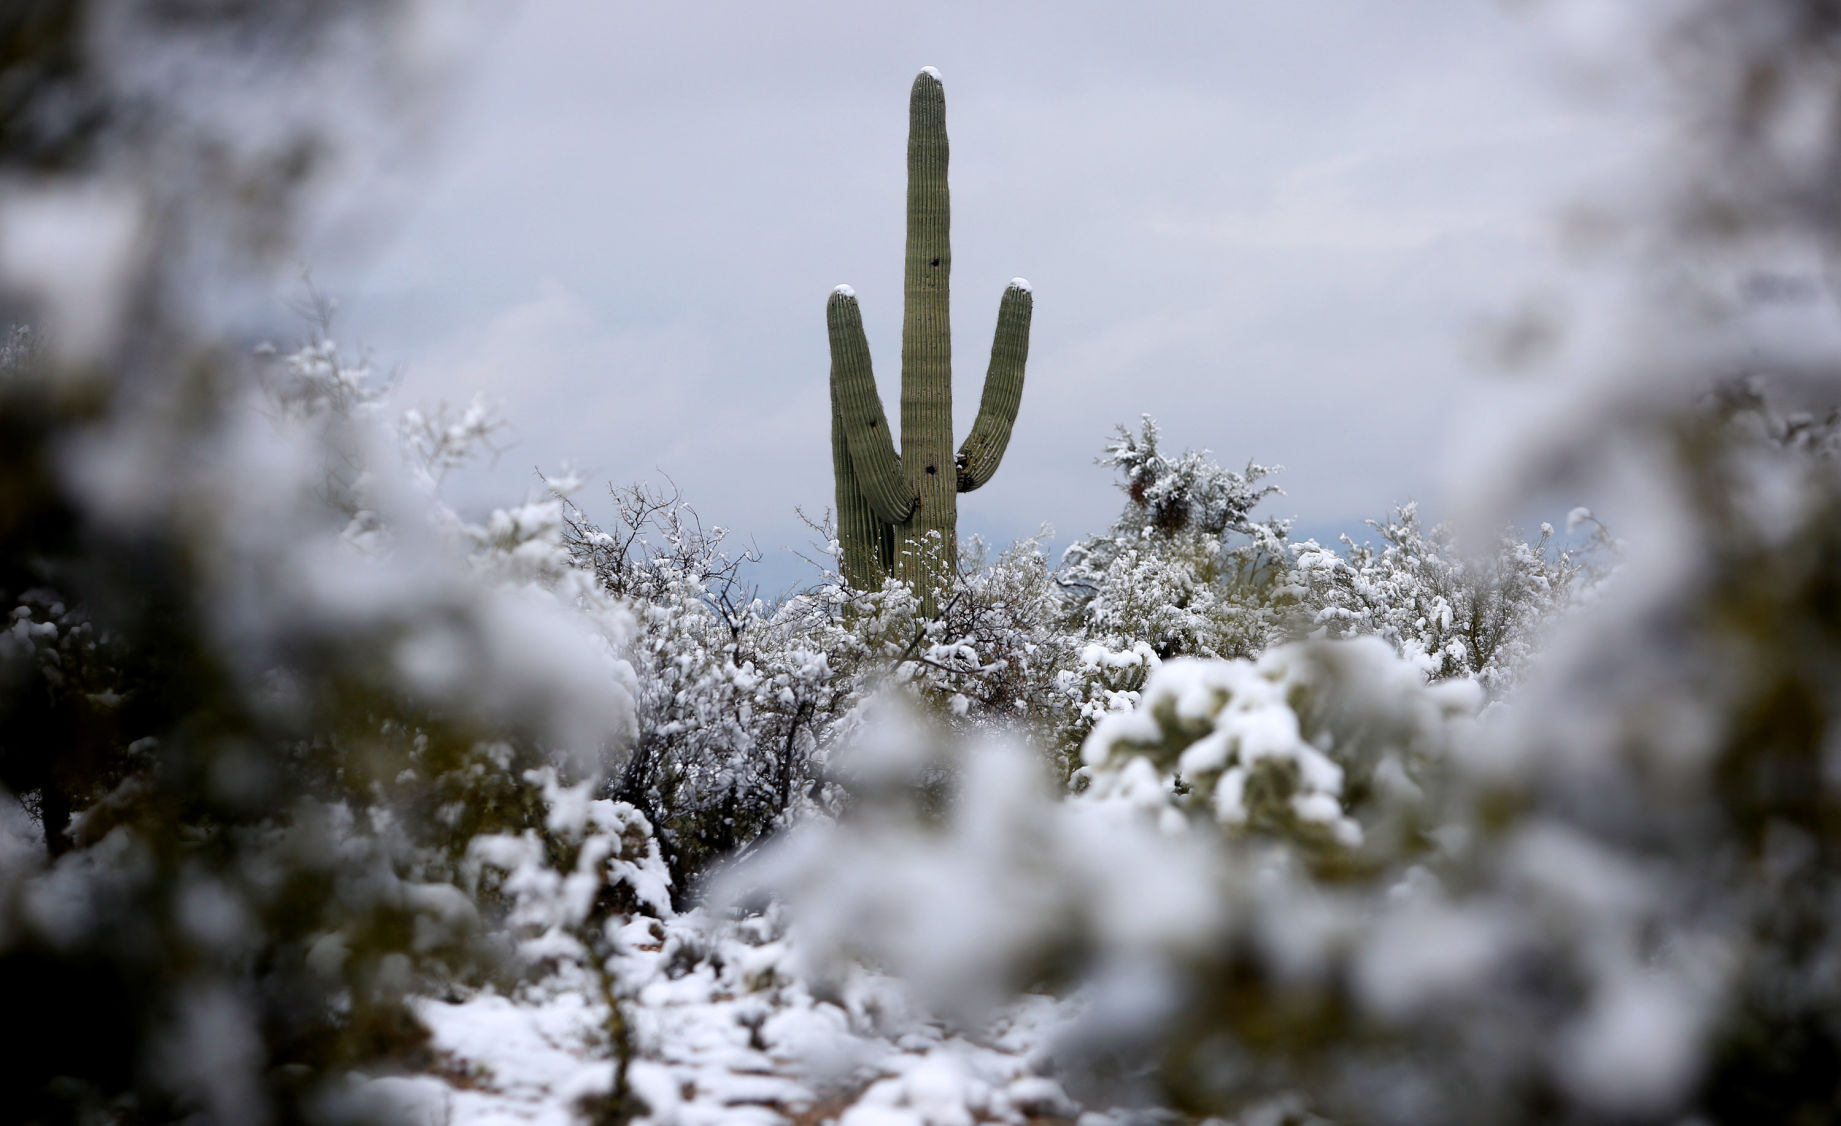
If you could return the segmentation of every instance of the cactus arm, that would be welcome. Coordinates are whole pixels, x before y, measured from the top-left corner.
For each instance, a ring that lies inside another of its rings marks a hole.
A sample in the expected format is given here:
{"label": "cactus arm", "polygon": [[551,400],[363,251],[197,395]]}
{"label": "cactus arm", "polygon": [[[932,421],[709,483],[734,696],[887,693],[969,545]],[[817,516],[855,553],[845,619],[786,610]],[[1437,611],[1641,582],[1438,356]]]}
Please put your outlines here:
{"label": "cactus arm", "polygon": [[1029,284],[1021,278],[1012,280],[1001,301],[994,343],[977,419],[955,458],[958,492],[970,492],[987,483],[995,472],[1005,452],[1020,405],[1029,341],[1029,332],[1033,303]]}
{"label": "cactus arm", "polygon": [[831,384],[834,408],[834,458],[840,427],[856,489],[878,518],[892,525],[906,520],[915,507],[915,494],[903,479],[902,470],[874,380],[869,351],[857,301],[847,285],[835,288],[826,306],[832,363]]}
{"label": "cactus arm", "polygon": [[[922,589],[936,589],[953,560],[957,489],[953,460],[949,281],[951,269],[948,157],[944,90],[937,73],[928,68],[915,77],[911,91],[908,148],[907,230],[904,278],[904,314],[902,344],[901,441],[902,467],[918,506],[901,531],[909,549],[896,558],[896,575]],[[940,544],[923,547],[932,531],[940,534]]]}
{"label": "cactus arm", "polygon": [[832,391],[832,442],[836,488],[836,515],[841,571],[847,585],[856,590],[878,590],[887,576],[892,558],[892,526],[879,519],[859,488],[848,450],[843,416],[834,384]]}

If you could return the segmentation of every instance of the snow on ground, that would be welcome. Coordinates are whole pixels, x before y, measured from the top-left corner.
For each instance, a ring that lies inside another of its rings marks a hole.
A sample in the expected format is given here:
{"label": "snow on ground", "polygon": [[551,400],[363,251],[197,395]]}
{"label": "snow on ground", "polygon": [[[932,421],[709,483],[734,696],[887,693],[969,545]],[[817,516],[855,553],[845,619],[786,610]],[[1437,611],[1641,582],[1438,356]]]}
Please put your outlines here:
{"label": "snow on ground", "polygon": [[[840,1126],[965,1126],[1075,1119],[1081,1112],[1051,1076],[1035,1074],[1045,1044],[1072,1015],[1072,1005],[1043,997],[1028,998],[975,1035],[953,1033],[912,1013],[890,980],[857,968],[820,998],[792,973],[793,953],[785,936],[766,918],[723,923],[699,911],[661,922],[639,918],[625,927],[616,971],[635,1048],[628,1085],[649,1110],[637,1122],[667,1126],[836,1122]],[[389,1107],[394,1120],[443,1126],[566,1126],[583,1121],[579,1100],[611,1091],[616,1065],[605,1005],[589,975],[567,969],[511,998],[489,991],[455,1002],[425,999],[417,1010],[432,1032],[439,1064],[432,1075],[373,1079],[365,1092]]]}

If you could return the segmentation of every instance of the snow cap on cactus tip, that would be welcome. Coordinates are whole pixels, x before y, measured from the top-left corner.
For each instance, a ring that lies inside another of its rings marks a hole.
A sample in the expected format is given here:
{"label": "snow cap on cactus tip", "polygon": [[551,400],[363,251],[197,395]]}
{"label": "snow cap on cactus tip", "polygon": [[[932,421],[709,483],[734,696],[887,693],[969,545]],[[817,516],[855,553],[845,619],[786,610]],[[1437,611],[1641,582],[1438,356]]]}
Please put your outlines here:
{"label": "snow cap on cactus tip", "polygon": [[853,288],[847,284],[839,284],[832,291],[834,294],[850,298],[854,298],[856,296]]}
{"label": "snow cap on cactus tip", "polygon": [[939,70],[932,66],[926,66],[921,69],[920,74],[929,76],[937,82],[944,82]]}
{"label": "snow cap on cactus tip", "polygon": [[1026,292],[1032,292],[1032,287],[1030,283],[1027,279],[1019,277],[1013,277],[1008,284],[1008,288],[1020,290]]}

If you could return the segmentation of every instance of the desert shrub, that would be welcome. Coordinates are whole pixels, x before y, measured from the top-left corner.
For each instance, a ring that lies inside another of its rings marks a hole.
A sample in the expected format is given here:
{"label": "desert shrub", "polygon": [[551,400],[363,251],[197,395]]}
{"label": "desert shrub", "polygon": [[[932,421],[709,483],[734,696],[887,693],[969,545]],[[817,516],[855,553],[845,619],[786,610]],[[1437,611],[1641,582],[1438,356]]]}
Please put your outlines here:
{"label": "desert shrub", "polygon": [[[321,336],[287,355],[221,359],[260,390],[162,430],[144,417],[125,422],[142,462],[110,467],[100,446],[76,475],[13,474],[16,497],[63,515],[7,528],[9,628],[0,643],[0,701],[8,734],[0,766],[9,818],[1,972],[14,1001],[44,1015],[30,1046],[6,1064],[32,1120],[63,1120],[111,1107],[147,1117],[321,1116],[344,1069],[382,1060],[414,1063],[426,1037],[404,1003],[413,992],[521,972],[498,935],[497,914],[456,888],[473,838],[543,822],[542,777],[595,775],[628,741],[631,678],[613,654],[631,619],[566,560],[557,501],[497,513],[477,528],[452,519],[398,453],[369,373]],[[47,410],[7,414],[38,427],[14,455],[70,458],[89,448],[85,424]],[[150,507],[124,520],[90,474],[158,474]],[[49,374],[34,371],[6,390],[30,403]],[[97,1036],[96,1013],[120,1014]]]}
{"label": "desert shrub", "polygon": [[[1640,423],[1658,458],[1647,471],[1688,483],[1666,525],[1689,538],[1631,554],[1506,700],[1478,719],[1482,686],[1463,676],[1427,682],[1423,664],[1376,637],[1280,644],[1253,660],[1172,660],[1153,665],[1130,710],[1102,718],[1086,740],[1079,795],[1056,800],[1029,756],[904,720],[863,730],[845,757],[865,784],[858,814],[789,842],[759,876],[787,896],[816,950],[890,966],[940,1010],[970,1021],[1024,988],[1078,988],[1086,1013],[1057,1043],[1058,1074],[1077,1098],[1141,1098],[1203,1116],[1283,1106],[1355,1122],[1480,1122],[1819,1119],[1835,1105],[1833,995],[1823,955],[1840,917],[1831,856],[1834,670],[1835,528],[1841,501],[1828,408],[1779,409],[1754,381],[1712,396],[1689,396]],[[887,783],[945,759],[964,779],[943,809]]]}
{"label": "desert shrub", "polygon": [[1093,799],[1141,803],[1151,814],[1200,817],[1231,833],[1285,839],[1322,872],[1352,870],[1429,850],[1428,790],[1437,791],[1457,731],[1455,719],[1476,713],[1482,697],[1470,681],[1452,681],[1429,688],[1378,639],[1364,638],[1346,642],[1297,642],[1274,647],[1255,660],[1174,659],[1158,668],[1133,711],[1110,715],[1095,727],[1084,746],[1086,793]]}
{"label": "desert shrub", "polygon": [[1120,649],[1144,641],[1160,656],[1242,656],[1255,653],[1271,639],[1279,621],[1274,600],[1280,593],[1287,562],[1288,520],[1255,520],[1252,511],[1278,488],[1260,483],[1277,469],[1250,463],[1242,473],[1223,469],[1204,451],[1186,451],[1173,457],[1161,452],[1156,422],[1145,416],[1136,434],[1121,425],[1098,463],[1118,470],[1127,503],[1109,532],[1070,544],[1057,579],[1069,596],[1076,624],[1090,638]]}
{"label": "desert shrub", "polygon": [[1423,526],[1415,504],[1400,505],[1386,520],[1367,522],[1380,538],[1379,546],[1343,535],[1340,553],[1311,541],[1293,545],[1297,602],[1310,628],[1330,637],[1377,636],[1418,665],[1428,678],[1474,677],[1494,695],[1506,693],[1538,648],[1540,634],[1582,597],[1593,576],[1586,556],[1605,553],[1602,529],[1580,548],[1555,548],[1553,526],[1543,524],[1536,539],[1526,540],[1512,528],[1504,528],[1486,548],[1465,550],[1448,525]]}
{"label": "desert shrub", "polygon": [[824,592],[796,595],[777,607],[768,607],[744,585],[744,567],[756,556],[726,553],[724,528],[704,528],[694,510],[677,493],[633,486],[614,490],[615,519],[604,527],[573,506],[568,515],[568,549],[607,594],[632,609],[638,628],[623,650],[636,672],[636,735],[631,755],[608,783],[608,793],[643,810],[655,826],[682,897],[705,866],[751,842],[808,802],[829,727],[846,704],[851,688],[833,669],[830,615],[816,607]]}

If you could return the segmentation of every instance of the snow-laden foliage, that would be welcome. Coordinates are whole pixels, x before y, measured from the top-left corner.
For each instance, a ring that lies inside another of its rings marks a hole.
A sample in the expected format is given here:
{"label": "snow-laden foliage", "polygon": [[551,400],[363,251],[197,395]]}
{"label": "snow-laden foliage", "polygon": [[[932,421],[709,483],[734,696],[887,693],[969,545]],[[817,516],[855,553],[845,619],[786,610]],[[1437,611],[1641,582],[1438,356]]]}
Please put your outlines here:
{"label": "snow-laden foliage", "polygon": [[0,1065],[13,1120],[266,1122],[337,1118],[325,1105],[346,1069],[421,1058],[427,1038],[405,1004],[411,992],[498,973],[496,921],[471,909],[453,883],[468,838],[527,820],[539,795],[523,772],[547,766],[587,775],[631,735],[632,685],[616,652],[631,618],[592,584],[523,560],[561,547],[474,540],[405,468],[366,369],[320,338],[285,358],[253,356],[224,318],[263,288],[303,227],[326,218],[332,172],[357,170],[404,135],[421,81],[444,54],[420,3],[28,3],[0,14],[6,130],[0,149],[0,320],[10,327],[0,377],[0,822],[0,990],[21,1025]]}
{"label": "snow-laden foliage", "polygon": [[1380,547],[1343,535],[1339,552],[1310,541],[1293,546],[1297,598],[1310,611],[1309,625],[1329,637],[1375,636],[1386,640],[1433,679],[1472,676],[1495,694],[1508,688],[1538,647],[1541,633],[1580,596],[1592,577],[1576,551],[1553,548],[1554,527],[1543,523],[1538,538],[1530,542],[1506,528],[1486,551],[1464,551],[1447,525],[1423,526],[1415,504],[1407,503],[1385,520],[1368,522],[1381,539]]}
{"label": "snow-laden foliage", "polygon": [[1109,533],[1073,543],[1065,552],[1059,580],[1072,598],[1082,630],[1117,649],[1144,641],[1159,655],[1242,656],[1257,652],[1270,638],[1278,623],[1276,601],[1286,563],[1289,522],[1281,519],[1254,520],[1253,509],[1279,489],[1260,483],[1277,469],[1250,463],[1242,473],[1224,469],[1203,450],[1168,456],[1159,449],[1160,434],[1154,420],[1145,415],[1136,434],[1121,425],[1098,463],[1119,470],[1128,503]]}
{"label": "snow-laden foliage", "polygon": [[[322,337],[286,355],[229,363],[258,389],[201,417],[99,423],[137,445],[97,447],[94,428],[40,413],[34,442],[13,455],[79,457],[73,477],[14,477],[38,489],[14,494],[85,529],[75,543],[15,524],[4,584],[10,611],[0,653],[7,733],[0,783],[30,801],[31,823],[12,798],[0,974],[13,1001],[44,1014],[30,1049],[11,1057],[8,1074],[30,1085],[29,1119],[60,1120],[114,1104],[156,1117],[202,1113],[219,1122],[319,1112],[340,1069],[367,1061],[416,1058],[427,1036],[404,1005],[414,991],[519,972],[494,909],[460,889],[476,836],[526,827],[556,769],[590,780],[632,739],[635,682],[616,652],[632,633],[632,615],[567,560],[557,499],[494,513],[478,527],[457,520],[424,491],[427,478],[396,444],[369,372]],[[158,475],[131,523],[110,509],[128,471]]]}
{"label": "snow-laden foliage", "polygon": [[[1582,508],[1594,533],[1581,548],[1557,548],[1550,524],[1531,542],[1507,527],[1481,548],[1461,543],[1450,525],[1424,526],[1415,503],[1402,504],[1386,521],[1370,521],[1381,546],[1343,535],[1338,549],[1288,540],[1289,520],[1253,518],[1253,510],[1280,490],[1264,481],[1278,469],[1253,463],[1240,473],[1222,469],[1206,452],[1160,453],[1158,427],[1147,415],[1136,434],[1121,426],[1099,461],[1119,470],[1127,507],[1108,534],[1074,542],[1055,578],[1069,601],[1071,639],[1077,650],[1097,643],[1105,653],[1130,654],[1145,646],[1153,656],[1248,657],[1286,639],[1378,636],[1419,667],[1427,678],[1474,677],[1495,696],[1506,691],[1538,647],[1543,631],[1587,595],[1608,568],[1609,536]],[[1094,663],[1122,667],[1117,655]]]}
{"label": "snow-laden foliage", "polygon": [[[1057,800],[1053,777],[1028,749],[986,736],[957,734],[889,697],[838,763],[838,776],[857,798],[839,822],[807,824],[730,881],[731,895],[765,885],[781,898],[800,927],[807,978],[823,981],[848,972],[856,957],[890,971],[914,1003],[973,1027],[1017,990],[1039,983],[1066,984],[1065,973],[1086,973],[1095,954],[1153,957],[1179,933],[1203,943],[1216,914],[1205,850],[1195,841],[1172,837],[1132,801]],[[952,801],[940,803],[934,786],[942,772],[958,779]]]}
{"label": "snow-laden foliage", "polygon": [[902,684],[961,727],[1027,728],[1068,758],[1096,714],[1091,686],[1104,678],[1082,672],[1071,637],[1061,627],[1062,604],[1037,540],[1021,541],[991,560],[976,537],[964,543],[959,575],[930,616],[910,589],[896,582],[874,592],[853,592],[831,571],[813,588],[769,606],[743,587],[742,568],[752,557],[724,551],[725,529],[703,527],[693,509],[677,495],[634,486],[614,490],[614,520],[604,527],[573,506],[569,514],[568,549],[605,592],[631,607],[639,628],[624,653],[636,669],[637,738],[611,792],[642,809],[657,827],[682,895],[702,869],[796,816],[835,804],[824,768],[830,750],[857,728],[859,704],[884,680]]}
{"label": "snow-laden foliage", "polygon": [[725,529],[705,527],[678,495],[636,486],[614,491],[615,520],[604,529],[572,505],[568,514],[568,550],[605,593],[632,607],[639,628],[625,651],[637,671],[636,739],[611,791],[645,812],[657,827],[682,891],[701,867],[753,840],[814,795],[815,765],[831,723],[846,706],[851,684],[838,678],[831,617],[807,595],[770,609],[743,586],[742,567],[755,557],[724,552]]}
{"label": "snow-laden foliage", "polygon": [[1063,603],[1038,537],[1016,542],[992,558],[983,542],[973,536],[962,547],[958,573],[940,599],[935,615],[923,615],[919,601],[895,586],[871,596],[846,595],[844,622],[864,677],[856,695],[860,698],[876,686],[886,669],[961,730],[1029,731],[1045,747],[1071,761],[1072,750],[1092,721],[1096,680],[1078,661],[1083,638],[1065,628]]}
{"label": "snow-laden foliage", "polygon": [[[899,582],[871,592],[852,591],[828,571],[815,586],[773,605],[758,600],[743,582],[753,552],[730,553],[722,527],[707,528],[680,495],[636,485],[613,490],[613,519],[604,526],[571,504],[565,512],[567,548],[577,565],[634,612],[639,631],[624,653],[636,669],[637,740],[612,792],[643,811],[658,830],[682,902],[707,866],[803,815],[833,809],[845,796],[831,789],[825,767],[831,752],[857,730],[860,704],[885,680],[905,686],[955,729],[1027,733],[1067,779],[1077,773],[1080,744],[1097,720],[1134,707],[1148,676],[1170,652],[1258,651],[1290,635],[1376,635],[1411,657],[1425,679],[1466,675],[1472,668],[1429,660],[1427,651],[1485,653],[1478,679],[1503,687],[1533,650],[1536,632],[1568,606],[1578,566],[1506,535],[1497,558],[1461,558],[1444,528],[1422,535],[1408,505],[1380,580],[1376,555],[1352,545],[1346,559],[1311,544],[1286,544],[1283,521],[1255,523],[1249,511],[1273,489],[1252,484],[1271,470],[1229,473],[1194,451],[1167,459],[1156,451],[1156,425],[1146,418],[1138,435],[1121,430],[1104,460],[1120,467],[1134,501],[1111,535],[1075,544],[1064,567],[1052,570],[1036,539],[1020,541],[993,557],[976,537],[965,541],[958,570],[931,613]],[[1180,510],[1194,523],[1160,530],[1155,521]],[[1363,618],[1341,608],[1362,596]],[[1206,550],[1207,567],[1197,570],[1192,553]],[[550,500],[521,512],[548,512]]]}
{"label": "snow-laden foliage", "polygon": [[1084,792],[1058,801],[1001,745],[960,749],[961,800],[943,814],[903,806],[885,780],[953,744],[899,727],[865,732],[864,814],[789,842],[760,874],[810,921],[809,952],[834,959],[868,955],[960,1020],[1025,984],[1078,979],[1081,1012],[1050,1049],[1069,1093],[1092,1102],[1146,1097],[1199,1114],[1243,1112],[1289,1099],[1340,1122],[1674,1121],[1691,1109],[1721,1121],[1746,1121],[1756,1107],[1831,1107],[1834,995],[1822,955],[1841,916],[1831,860],[1835,670],[1833,617],[1808,612],[1833,600],[1841,484],[1817,414],[1727,393],[1644,423],[1668,454],[1654,471],[1695,481],[1678,514],[1700,567],[1635,554],[1506,703],[1475,720],[1482,687],[1463,677],[1427,683],[1423,662],[1373,638],[1282,644],[1253,661],[1168,661],[1154,667],[1133,711],[1103,719],[1085,742]]}
{"label": "snow-laden foliage", "polygon": [[1322,864],[1360,864],[1371,853],[1381,863],[1425,842],[1400,840],[1400,834],[1423,832],[1425,792],[1441,774],[1453,737],[1452,719],[1475,712],[1480,701],[1473,682],[1458,680],[1427,687],[1415,670],[1373,637],[1344,643],[1302,642],[1277,646],[1255,660],[1173,660],[1159,668],[1133,712],[1111,715],[1096,726],[1083,748],[1089,796],[1145,804],[1147,809],[1203,816],[1231,832],[1284,837]]}

